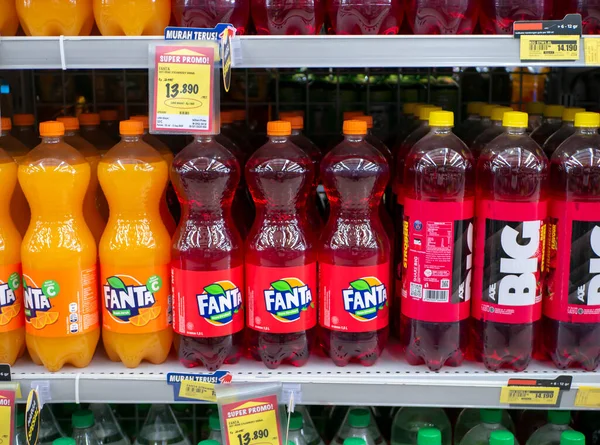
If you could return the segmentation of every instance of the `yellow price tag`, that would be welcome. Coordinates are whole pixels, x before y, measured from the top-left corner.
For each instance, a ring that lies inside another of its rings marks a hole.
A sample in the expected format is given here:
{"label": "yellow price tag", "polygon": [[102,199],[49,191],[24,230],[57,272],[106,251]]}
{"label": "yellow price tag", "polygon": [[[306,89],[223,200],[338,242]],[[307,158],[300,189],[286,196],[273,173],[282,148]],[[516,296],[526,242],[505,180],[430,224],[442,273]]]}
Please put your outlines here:
{"label": "yellow price tag", "polygon": [[593,65],[600,66],[600,39],[592,38],[584,38],[584,46],[585,64],[588,65],[595,66]]}
{"label": "yellow price tag", "polygon": [[249,400],[222,405],[222,417],[224,420],[226,431],[225,437],[228,445],[280,445],[281,441],[281,436],[277,398],[274,396],[268,396]]}
{"label": "yellow price tag", "polygon": [[15,392],[8,390],[0,390],[0,443],[12,443],[12,438],[14,437],[12,429],[14,425],[15,405]]}
{"label": "yellow price tag", "polygon": [[520,39],[520,57],[521,61],[575,61],[579,60],[580,54],[580,37],[576,36],[554,35],[555,36],[532,35],[523,35]]}
{"label": "yellow price tag", "polygon": [[504,404],[519,405],[543,405],[548,406],[557,405],[560,391],[558,387],[552,388],[548,387],[526,386],[506,386],[501,389],[500,399],[500,403]]}
{"label": "yellow price tag", "polygon": [[182,380],[180,386],[179,397],[181,397],[198,400],[205,401],[216,402],[217,398],[216,399],[215,384],[205,382],[188,380]]}
{"label": "yellow price tag", "polygon": [[574,406],[579,407],[592,407],[596,408],[600,407],[600,387],[579,387],[574,404]]}

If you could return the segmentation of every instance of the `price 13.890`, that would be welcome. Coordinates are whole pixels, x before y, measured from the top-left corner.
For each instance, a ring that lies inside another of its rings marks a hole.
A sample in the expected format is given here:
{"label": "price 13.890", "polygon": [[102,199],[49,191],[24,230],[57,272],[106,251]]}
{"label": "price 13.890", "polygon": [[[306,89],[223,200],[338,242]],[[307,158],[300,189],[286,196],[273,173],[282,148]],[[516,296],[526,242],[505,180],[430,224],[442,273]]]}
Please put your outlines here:
{"label": "price 13.890", "polygon": [[199,84],[186,84],[180,85],[177,83],[172,84],[170,83],[165,83],[166,90],[166,94],[167,98],[176,98],[180,94],[199,94]]}
{"label": "price 13.890", "polygon": [[253,441],[254,441],[268,437],[269,433],[268,429],[260,429],[255,431],[237,435],[238,441],[238,445],[249,445]]}

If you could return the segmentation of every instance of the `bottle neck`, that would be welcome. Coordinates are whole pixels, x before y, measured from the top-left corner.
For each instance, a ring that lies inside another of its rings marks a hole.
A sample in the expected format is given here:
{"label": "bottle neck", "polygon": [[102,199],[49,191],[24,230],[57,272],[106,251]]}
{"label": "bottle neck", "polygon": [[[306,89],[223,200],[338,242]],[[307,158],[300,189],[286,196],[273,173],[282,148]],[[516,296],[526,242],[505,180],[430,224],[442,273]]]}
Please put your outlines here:
{"label": "bottle neck", "polygon": [[588,136],[592,136],[598,134],[598,128],[594,127],[577,127],[576,132],[576,134],[581,135]]}
{"label": "bottle neck", "polygon": [[302,129],[292,129],[292,136],[298,136],[302,135]]}
{"label": "bottle neck", "polygon": [[431,132],[429,133],[433,133],[439,135],[447,135],[452,133],[452,127],[446,126],[432,126],[431,128]]}
{"label": "bottle neck", "polygon": [[565,127],[574,128],[574,121],[563,121],[562,126]]}
{"label": "bottle neck", "polygon": [[544,118],[544,123],[546,123],[552,125],[560,125],[562,121],[562,119],[561,118],[549,117],[548,118]]}
{"label": "bottle neck", "polygon": [[63,140],[63,136],[42,136],[41,139],[42,139],[42,143],[47,144],[57,144],[62,142]]}
{"label": "bottle neck", "polygon": [[277,136],[271,135],[269,135],[269,142],[276,144],[282,144],[287,142],[289,137],[289,135],[285,136],[275,135]]}
{"label": "bottle neck", "polygon": [[213,136],[211,135],[199,135],[194,137],[195,142],[203,144],[213,141]]}
{"label": "bottle neck", "polygon": [[352,143],[355,143],[363,141],[366,135],[346,134],[344,136],[345,141]]}
{"label": "bottle neck", "polygon": [[76,136],[80,133],[79,132],[78,130],[65,130],[65,132],[64,136],[67,137],[71,137]]}
{"label": "bottle neck", "polygon": [[521,135],[525,135],[527,129],[522,127],[506,127],[506,130],[507,134],[512,135],[516,135],[514,136]]}
{"label": "bottle neck", "polygon": [[502,121],[500,120],[492,120],[492,126],[495,127],[502,127]]}
{"label": "bottle neck", "polygon": [[8,136],[10,134],[8,130],[4,130],[0,131],[0,137]]}
{"label": "bottle neck", "polygon": [[140,142],[143,135],[125,135],[121,134],[121,140],[122,142],[131,143]]}

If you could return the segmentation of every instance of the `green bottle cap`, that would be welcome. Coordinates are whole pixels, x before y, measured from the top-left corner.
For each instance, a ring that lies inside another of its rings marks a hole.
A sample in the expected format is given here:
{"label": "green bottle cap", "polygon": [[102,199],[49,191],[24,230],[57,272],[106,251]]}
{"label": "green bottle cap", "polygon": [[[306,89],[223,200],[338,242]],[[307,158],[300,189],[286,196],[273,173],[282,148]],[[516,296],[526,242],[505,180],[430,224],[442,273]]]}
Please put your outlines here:
{"label": "green bottle cap", "polygon": [[418,431],[417,440],[417,445],[441,445],[442,442],[441,433],[437,428],[422,428]]}
{"label": "green bottle cap", "polygon": [[497,430],[491,432],[489,443],[491,445],[514,445],[515,440],[514,436],[511,432],[504,430]]}
{"label": "green bottle cap", "polygon": [[489,423],[497,424],[501,423],[502,417],[502,411],[499,409],[480,409],[480,418],[483,423]]}
{"label": "green bottle cap", "polygon": [[567,425],[570,423],[571,419],[570,411],[566,410],[549,410],[548,413],[548,419],[549,423],[557,425]]}
{"label": "green bottle cap", "polygon": [[[349,423],[351,427],[360,428],[364,428],[369,426],[370,422],[370,413],[368,409],[360,408],[352,409],[349,414]],[[358,445],[357,443],[352,445]]]}
{"label": "green bottle cap", "polygon": [[291,414],[290,421],[290,429],[293,430],[298,430],[302,429],[303,425],[303,418],[301,413],[296,411]]}
{"label": "green bottle cap", "polygon": [[218,412],[214,411],[210,414],[209,419],[209,425],[210,429],[216,431],[220,431],[221,429],[220,420]]}
{"label": "green bottle cap", "polygon": [[564,431],[561,435],[560,441],[560,445],[585,445],[585,436],[581,433],[576,431],[568,430],[569,431]]}
{"label": "green bottle cap", "polygon": [[356,437],[352,437],[348,438],[343,441],[343,445],[366,445],[366,441],[364,439]]}
{"label": "green bottle cap", "polygon": [[55,439],[52,443],[52,445],[76,445],[76,441],[72,438],[68,437],[60,437],[62,438]]}
{"label": "green bottle cap", "polygon": [[214,440],[205,440],[200,442],[199,441],[198,445],[220,445],[220,443],[218,441]]}
{"label": "green bottle cap", "polygon": [[94,426],[95,420],[94,422],[94,417],[93,413],[89,410],[80,410],[73,413],[72,418],[72,424],[73,428],[88,428]]}
{"label": "green bottle cap", "polygon": [[25,414],[23,413],[17,413],[15,417],[15,427],[18,428],[23,427],[25,423]]}

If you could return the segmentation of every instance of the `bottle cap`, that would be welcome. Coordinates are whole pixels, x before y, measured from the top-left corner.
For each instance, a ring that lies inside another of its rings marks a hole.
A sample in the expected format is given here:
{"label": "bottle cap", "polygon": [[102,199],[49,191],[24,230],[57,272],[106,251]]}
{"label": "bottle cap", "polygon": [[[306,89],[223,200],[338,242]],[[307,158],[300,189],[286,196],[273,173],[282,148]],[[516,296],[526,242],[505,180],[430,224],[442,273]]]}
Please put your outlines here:
{"label": "bottle cap", "polygon": [[481,117],[491,118],[492,113],[494,108],[498,107],[498,105],[492,104],[485,104],[482,108],[480,113]]}
{"label": "bottle cap", "polygon": [[560,441],[560,445],[585,445],[585,436],[580,432],[569,430],[565,431],[561,434]]}
{"label": "bottle cap", "polygon": [[246,121],[246,110],[244,109],[234,109],[236,110],[232,110],[233,116],[234,121]]}
{"label": "bottle cap", "polygon": [[12,125],[11,120],[9,117],[3,117],[1,118],[0,119],[0,130],[3,131],[9,131],[12,129]]}
{"label": "bottle cap", "polygon": [[548,419],[549,423],[557,425],[569,425],[571,418],[571,414],[569,410],[548,410]]}
{"label": "bottle cap", "polygon": [[480,418],[483,423],[492,423],[497,424],[501,423],[502,417],[502,411],[499,409],[480,409]]}
{"label": "bottle cap", "polygon": [[291,123],[287,121],[271,121],[267,123],[267,136],[287,136],[291,135]]}
{"label": "bottle cap", "polygon": [[234,121],[233,117],[233,113],[230,111],[221,111],[220,114],[220,118],[221,124],[232,124]]}
{"label": "bottle cap", "polygon": [[62,438],[55,439],[52,443],[52,445],[76,445],[76,441],[72,438],[68,437],[60,437]]}
{"label": "bottle cap", "polygon": [[430,113],[429,119],[429,123],[430,127],[454,127],[454,113],[450,111],[445,111],[435,110]]}
{"label": "bottle cap", "polygon": [[373,117],[369,115],[361,115],[363,116],[358,116],[353,119],[358,120],[366,122],[367,126],[367,129],[372,129],[373,127]]}
{"label": "bottle cap", "polygon": [[576,114],[574,123],[575,127],[585,127],[596,128],[600,127],[600,114],[596,113],[588,112],[582,112]]}
{"label": "bottle cap", "polygon": [[65,131],[64,124],[58,121],[48,121],[40,123],[39,128],[40,135],[44,137],[54,137],[63,136]]}
{"label": "bottle cap", "polygon": [[413,102],[403,103],[403,114],[408,115],[415,115],[416,106],[421,104]]}
{"label": "bottle cap", "polygon": [[210,414],[209,419],[209,425],[210,429],[216,431],[220,431],[221,429],[220,421],[219,417],[218,412],[214,411]]}
{"label": "bottle cap", "polygon": [[442,441],[441,436],[441,432],[436,428],[422,428],[418,431],[417,440],[417,445],[441,445]]}
{"label": "bottle cap", "polygon": [[294,110],[288,111],[290,110],[286,111],[281,111],[279,112],[279,116],[280,120],[284,120],[284,117],[300,116],[304,118],[304,111],[302,110]]}
{"label": "bottle cap", "polygon": [[503,121],[503,117],[505,113],[514,111],[513,110],[513,109],[509,107],[497,106],[499,107],[495,107],[492,111],[491,120],[494,121]]}
{"label": "bottle cap", "polygon": [[294,116],[279,116],[282,121],[290,122],[292,130],[302,130],[304,127],[304,120],[302,116],[296,115]]}
{"label": "bottle cap", "polygon": [[514,435],[510,431],[504,430],[491,431],[489,443],[491,445],[514,445]]}
{"label": "bottle cap", "polygon": [[349,423],[351,427],[362,428],[368,427],[370,423],[371,417],[369,410],[364,408],[356,408],[350,410],[348,417]]}
{"label": "bottle cap", "polygon": [[215,440],[203,440],[198,443],[198,445],[220,445],[220,442],[219,442]]}
{"label": "bottle cap", "polygon": [[149,128],[149,117],[146,115],[135,115],[130,117],[130,120],[142,122],[144,130]]}
{"label": "bottle cap", "polygon": [[367,135],[367,126],[366,122],[358,120],[345,120],[343,124],[343,135]]}
{"label": "bottle cap", "polygon": [[574,122],[576,114],[585,112],[587,111],[583,108],[565,108],[562,115],[562,119],[563,121]]}
{"label": "bottle cap", "polygon": [[57,118],[57,121],[62,122],[64,126],[66,131],[74,130],[78,130],[79,128],[79,121],[76,117],[66,116],[61,116]]}
{"label": "bottle cap", "polygon": [[121,121],[119,126],[120,130],[120,134],[125,135],[142,135],[144,131],[143,125],[141,121],[131,120],[127,120],[125,121]]}
{"label": "bottle cap", "polygon": [[528,114],[523,112],[513,111],[504,113],[502,126],[507,127],[528,128]]}
{"label": "bottle cap", "polygon": [[467,113],[470,115],[480,115],[483,107],[487,104],[483,102],[469,102],[467,105]]}
{"label": "bottle cap", "polygon": [[351,438],[347,438],[343,441],[343,445],[366,445],[366,441],[364,439],[356,437],[349,437]]}
{"label": "bottle cap", "polygon": [[419,120],[424,121],[429,121],[430,119],[430,115],[432,111],[438,111],[443,109],[440,107],[435,106],[431,105],[425,105],[420,107],[419,108]]}
{"label": "bottle cap", "polygon": [[297,430],[302,429],[303,425],[303,418],[301,413],[297,411],[295,411],[291,414],[290,419],[290,429]]}
{"label": "bottle cap", "polygon": [[72,424],[73,428],[88,428],[94,426],[95,421],[94,420],[94,416],[91,410],[80,410],[73,413],[72,418]]}
{"label": "bottle cap", "polygon": [[35,118],[33,114],[15,114],[12,119],[15,126],[33,126],[35,123]]}
{"label": "bottle cap", "polygon": [[100,110],[99,114],[101,121],[114,121],[118,120],[118,114],[116,110]]}
{"label": "bottle cap", "polygon": [[562,115],[565,107],[560,105],[547,105],[545,106],[543,116],[546,118],[562,118]]}
{"label": "bottle cap", "polygon": [[15,417],[15,427],[18,428],[23,427],[25,423],[25,414],[21,412],[22,413],[17,413]]}
{"label": "bottle cap", "polygon": [[528,102],[526,106],[526,110],[528,114],[537,115],[542,115],[544,114],[544,110],[546,106],[544,102]]}
{"label": "bottle cap", "polygon": [[97,113],[84,113],[79,115],[79,122],[80,126],[88,126],[99,125],[100,123],[100,115]]}
{"label": "bottle cap", "polygon": [[356,111],[347,111],[343,112],[343,121],[351,120],[355,118],[356,117],[365,115],[364,114],[364,112],[355,110]]}

